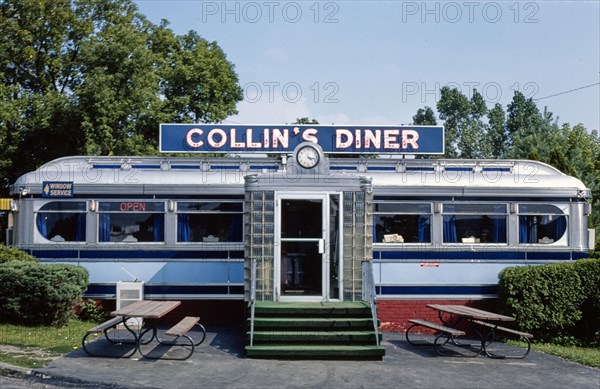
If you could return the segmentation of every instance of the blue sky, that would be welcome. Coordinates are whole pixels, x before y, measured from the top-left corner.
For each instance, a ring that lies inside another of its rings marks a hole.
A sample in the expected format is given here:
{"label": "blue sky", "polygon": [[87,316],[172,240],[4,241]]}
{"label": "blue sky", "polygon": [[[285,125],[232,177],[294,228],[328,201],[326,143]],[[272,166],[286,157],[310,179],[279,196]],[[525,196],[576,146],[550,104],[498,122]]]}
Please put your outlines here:
{"label": "blue sky", "polygon": [[[600,128],[600,1],[466,1],[444,2],[398,1],[203,1],[137,0],[140,11],[155,23],[167,18],[176,34],[194,30],[207,40],[218,42],[236,68],[244,94],[244,100],[238,104],[239,114],[228,118],[224,123],[289,123],[300,117],[316,118],[321,124],[408,124],[419,108],[427,106],[435,107],[440,87],[446,85],[458,87],[469,96],[474,87],[481,91],[490,108],[497,102],[506,107],[516,89],[538,101],[541,110],[546,106],[563,123],[583,123],[589,130]],[[597,85],[551,97],[546,97],[593,84]]]}

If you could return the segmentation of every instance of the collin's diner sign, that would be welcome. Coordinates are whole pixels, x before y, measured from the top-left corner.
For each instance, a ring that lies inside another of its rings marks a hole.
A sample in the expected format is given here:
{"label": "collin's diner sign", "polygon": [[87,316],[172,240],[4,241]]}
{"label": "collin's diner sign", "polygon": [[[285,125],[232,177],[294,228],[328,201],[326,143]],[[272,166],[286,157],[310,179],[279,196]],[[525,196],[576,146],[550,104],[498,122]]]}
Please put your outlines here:
{"label": "collin's diner sign", "polygon": [[292,152],[297,145],[304,142],[313,142],[319,144],[325,153],[354,153],[425,154],[444,154],[444,134],[442,126],[363,126],[341,125],[337,126],[315,125],[224,125],[214,124],[210,125],[188,124],[160,124],[160,151],[167,153],[213,153],[217,152],[238,153],[283,153]]}

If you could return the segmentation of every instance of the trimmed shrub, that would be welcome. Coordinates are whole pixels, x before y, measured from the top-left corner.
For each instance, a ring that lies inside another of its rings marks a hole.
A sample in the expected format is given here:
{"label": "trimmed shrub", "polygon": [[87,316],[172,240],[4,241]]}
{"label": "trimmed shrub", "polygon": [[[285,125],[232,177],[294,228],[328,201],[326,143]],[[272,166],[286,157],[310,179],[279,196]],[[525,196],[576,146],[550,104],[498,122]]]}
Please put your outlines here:
{"label": "trimmed shrub", "polygon": [[528,332],[532,332],[538,340],[557,340],[569,335],[571,329],[582,317],[581,305],[585,299],[584,288],[578,273],[573,263],[562,263],[540,266],[527,266],[506,268],[499,274],[499,301],[505,312],[516,317],[520,328]]}
{"label": "trimmed shrub", "polygon": [[37,263],[21,262],[10,262],[0,264],[0,318],[8,322],[14,322],[29,325],[64,325],[72,315],[73,309],[79,302],[88,284],[88,271],[79,266],[58,264],[42,265]]}
{"label": "trimmed shrub", "polygon": [[26,262],[38,262],[37,258],[30,255],[21,250],[14,247],[6,246],[0,243],[0,263],[15,261]]}
{"label": "trimmed shrub", "polygon": [[585,298],[581,306],[582,316],[581,320],[577,323],[576,330],[577,335],[587,342],[591,342],[596,345],[600,345],[600,259],[587,259],[577,261],[574,266],[581,280]]}

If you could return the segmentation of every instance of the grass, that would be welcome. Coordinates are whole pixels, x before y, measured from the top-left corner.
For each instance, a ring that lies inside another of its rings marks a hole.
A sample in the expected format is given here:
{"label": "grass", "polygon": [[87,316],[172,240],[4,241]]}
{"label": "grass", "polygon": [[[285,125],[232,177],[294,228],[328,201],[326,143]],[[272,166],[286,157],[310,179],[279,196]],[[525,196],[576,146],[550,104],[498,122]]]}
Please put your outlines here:
{"label": "grass", "polygon": [[87,329],[94,327],[93,323],[76,320],[71,320],[67,325],[60,328],[44,326],[31,327],[9,324],[0,324],[0,345],[6,345],[15,346],[15,348],[3,348],[0,354],[0,361],[24,367],[41,367],[47,365],[53,358],[75,350],[79,348],[81,344],[81,340]]}
{"label": "grass", "polygon": [[600,348],[587,348],[571,346],[565,346],[543,343],[532,343],[532,349],[546,353],[558,356],[570,361],[593,367],[600,368]]}

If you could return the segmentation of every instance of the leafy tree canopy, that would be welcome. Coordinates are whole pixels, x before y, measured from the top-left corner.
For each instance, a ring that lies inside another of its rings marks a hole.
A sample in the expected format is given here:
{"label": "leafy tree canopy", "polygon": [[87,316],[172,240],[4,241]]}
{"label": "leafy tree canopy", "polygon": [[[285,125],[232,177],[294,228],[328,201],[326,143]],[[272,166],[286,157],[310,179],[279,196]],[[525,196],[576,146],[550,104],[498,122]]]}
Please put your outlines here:
{"label": "leafy tree canopy", "polygon": [[310,119],[307,117],[303,117],[301,118],[297,118],[293,124],[306,125],[310,125],[312,124],[317,125],[320,123],[315,119]]}
{"label": "leafy tree canopy", "polygon": [[22,174],[52,159],[66,155],[132,155],[157,153],[158,125],[162,122],[218,122],[237,112],[235,104],[243,98],[234,68],[216,42],[208,42],[193,31],[181,36],[175,35],[164,20],[159,26],[152,23],[139,13],[132,0],[1,0],[0,5],[0,158],[0,173],[5,187]]}
{"label": "leafy tree canopy", "polygon": [[420,108],[417,112],[413,117],[413,125],[437,125],[437,120],[434,112],[431,107],[427,106],[425,108]]}

